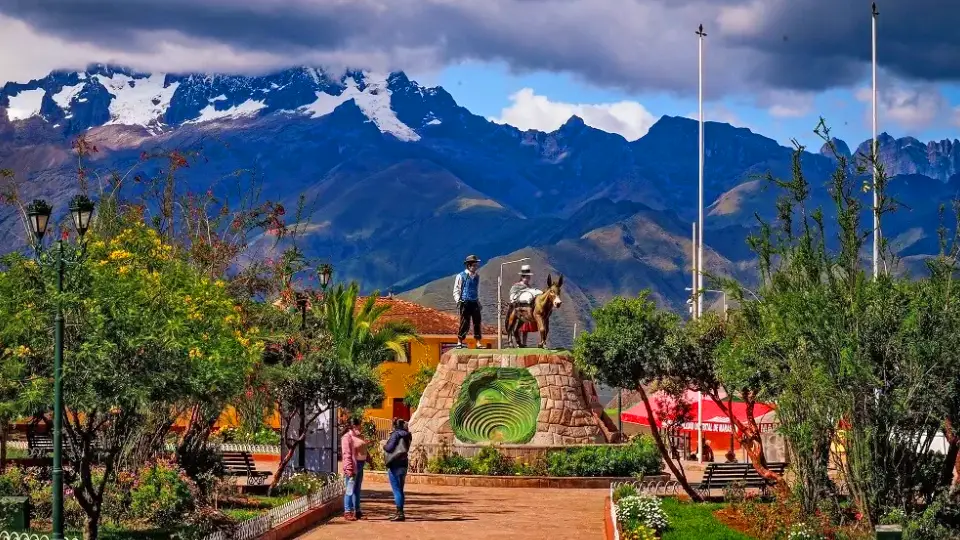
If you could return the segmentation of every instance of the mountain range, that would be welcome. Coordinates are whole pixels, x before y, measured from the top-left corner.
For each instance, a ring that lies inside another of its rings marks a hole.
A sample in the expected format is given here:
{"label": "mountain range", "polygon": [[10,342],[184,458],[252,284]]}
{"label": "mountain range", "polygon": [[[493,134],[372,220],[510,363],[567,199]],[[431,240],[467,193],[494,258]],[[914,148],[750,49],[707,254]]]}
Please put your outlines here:
{"label": "mountain range", "polygon": [[[452,277],[468,253],[486,260],[481,270],[487,318],[495,317],[499,263],[527,257],[538,273],[534,283],[542,285],[547,273],[565,274],[565,303],[554,326],[553,345],[569,344],[575,324],[589,329],[591,310],[616,295],[632,295],[648,287],[659,302],[680,311],[689,295],[691,228],[697,213],[697,123],[689,118],[664,116],[635,142],[591,127],[575,115],[553,133],[513,128],[470,113],[441,87],[425,88],[402,73],[379,74],[352,70],[336,76],[316,68],[293,68],[262,76],[191,74],[146,74],[114,66],[92,65],[82,72],[56,71],[41,79],[0,86],[0,167],[15,171],[25,198],[44,197],[62,208],[76,189],[76,159],[70,144],[80,133],[99,148],[91,166],[101,171],[135,168],[142,151],[203,148],[204,161],[181,171],[188,184],[225,193],[224,180],[242,170],[256,173],[264,196],[293,207],[303,195],[310,223],[299,240],[307,254],[334,263],[338,279],[358,279],[366,290],[390,291],[445,310],[453,308]],[[777,194],[761,177],[768,173],[786,178],[791,172],[793,150],[755,132],[723,123],[705,123],[705,267],[711,273],[753,280],[756,265],[744,239],[757,226],[756,215],[771,218]],[[960,141],[923,142],[880,135],[880,154],[901,209],[884,220],[884,232],[909,266],[938,251],[939,205],[954,198],[960,185]],[[836,166],[833,151],[826,147],[802,156],[803,169],[814,188],[814,203],[827,205],[826,182]],[[0,209],[0,233],[8,250],[25,242],[14,211]],[[517,266],[504,268],[504,284],[512,283]],[[850,145],[834,139],[835,151],[850,155]],[[870,142],[862,142],[855,151],[867,151]]]}

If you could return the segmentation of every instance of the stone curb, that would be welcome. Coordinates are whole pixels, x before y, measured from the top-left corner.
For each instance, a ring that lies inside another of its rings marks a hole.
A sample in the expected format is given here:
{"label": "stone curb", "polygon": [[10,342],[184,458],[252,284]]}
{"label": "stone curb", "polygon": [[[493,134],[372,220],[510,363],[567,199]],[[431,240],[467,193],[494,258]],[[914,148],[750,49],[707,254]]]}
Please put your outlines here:
{"label": "stone curb", "polygon": [[[633,482],[634,478],[624,477],[551,477],[505,476],[453,475],[422,473],[409,473],[406,478],[407,484],[450,486],[471,487],[560,489],[608,489],[613,482]],[[389,483],[386,471],[364,470],[364,480],[380,483]],[[665,481],[669,479],[668,475],[645,477],[645,481]]]}

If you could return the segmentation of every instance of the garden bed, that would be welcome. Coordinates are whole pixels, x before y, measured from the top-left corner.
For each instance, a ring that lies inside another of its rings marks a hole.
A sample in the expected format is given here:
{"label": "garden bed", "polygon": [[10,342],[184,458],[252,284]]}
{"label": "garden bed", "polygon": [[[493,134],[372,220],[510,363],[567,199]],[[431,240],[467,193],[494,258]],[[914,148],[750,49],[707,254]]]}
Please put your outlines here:
{"label": "garden bed", "polygon": [[[621,483],[636,480],[629,477],[561,477],[539,476],[496,476],[490,475],[414,473],[409,473],[406,478],[407,484],[476,487],[523,488],[595,489],[605,489],[616,483]],[[364,480],[368,481],[384,483],[388,482],[386,471],[364,470]],[[643,482],[663,482],[669,480],[669,475],[645,476]]]}
{"label": "garden bed", "polygon": [[609,496],[606,501],[604,518],[606,539],[611,540],[643,540],[657,538],[664,540],[698,540],[708,538],[712,540],[749,540],[753,536],[748,536],[728,526],[716,516],[716,512],[728,506],[720,503],[694,503],[671,497],[660,497],[644,493],[644,486],[633,483],[611,486]]}

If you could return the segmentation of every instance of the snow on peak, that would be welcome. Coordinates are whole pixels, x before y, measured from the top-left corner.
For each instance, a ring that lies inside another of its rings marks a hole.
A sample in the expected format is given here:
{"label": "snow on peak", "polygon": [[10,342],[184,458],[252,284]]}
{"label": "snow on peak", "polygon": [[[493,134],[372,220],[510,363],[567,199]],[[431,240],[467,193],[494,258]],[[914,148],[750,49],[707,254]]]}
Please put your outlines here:
{"label": "snow on peak", "polygon": [[43,98],[45,94],[45,90],[41,88],[39,89],[20,91],[17,95],[9,97],[9,105],[7,109],[7,116],[10,121],[25,120],[40,114],[41,107]]}
{"label": "snow on peak", "polygon": [[137,78],[118,73],[114,73],[109,76],[99,74],[95,76],[114,98],[110,102],[109,110],[111,119],[107,124],[150,126],[157,123],[169,106],[175,92],[180,83],[174,82],[165,86],[165,74],[158,74]]}
{"label": "snow on peak", "polygon": [[253,115],[267,106],[263,101],[249,100],[223,110],[217,110],[214,103],[226,100],[226,96],[221,95],[210,100],[208,105],[201,110],[199,118],[189,120],[185,123],[199,123],[228,118],[235,118]]}
{"label": "snow on peak", "polygon": [[85,85],[85,83],[78,83],[80,84],[69,86],[65,86],[57,93],[52,96],[53,101],[62,109],[67,110],[77,95],[81,92]]}
{"label": "snow on peak", "polygon": [[407,141],[416,141],[421,138],[412,128],[401,122],[391,107],[391,92],[388,86],[387,75],[378,73],[364,72],[365,90],[360,90],[355,80],[349,76],[345,80],[345,87],[341,95],[333,95],[320,91],[316,92],[317,99],[312,103],[298,109],[312,117],[324,116],[331,113],[340,105],[353,99],[360,110],[384,133],[388,133],[400,140]]}

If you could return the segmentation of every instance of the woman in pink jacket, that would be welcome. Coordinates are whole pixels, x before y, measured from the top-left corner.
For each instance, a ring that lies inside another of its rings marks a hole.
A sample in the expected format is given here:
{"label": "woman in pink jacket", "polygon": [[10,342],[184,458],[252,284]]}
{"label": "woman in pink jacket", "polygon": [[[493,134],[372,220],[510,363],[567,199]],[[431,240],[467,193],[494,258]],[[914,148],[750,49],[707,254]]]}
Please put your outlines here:
{"label": "woman in pink jacket", "polygon": [[354,521],[363,517],[360,506],[360,497],[363,475],[363,470],[367,456],[367,442],[362,436],[360,430],[361,422],[360,418],[353,418],[350,423],[350,427],[343,436],[341,440],[341,454],[343,458],[343,473],[346,485],[344,500],[344,516],[347,521]]}

